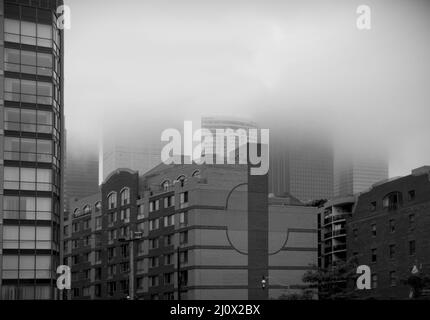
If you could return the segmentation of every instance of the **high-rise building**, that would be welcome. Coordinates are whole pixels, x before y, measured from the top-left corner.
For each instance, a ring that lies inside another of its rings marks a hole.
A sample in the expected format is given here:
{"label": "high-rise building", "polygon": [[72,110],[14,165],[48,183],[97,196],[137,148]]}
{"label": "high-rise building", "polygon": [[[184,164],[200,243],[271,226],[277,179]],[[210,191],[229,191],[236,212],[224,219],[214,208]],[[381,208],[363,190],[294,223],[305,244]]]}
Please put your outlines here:
{"label": "high-rise building", "polygon": [[113,139],[105,139],[103,143],[102,156],[102,164],[103,180],[107,178],[114,170],[121,168],[127,168],[144,173],[150,170],[161,162],[161,153],[162,147],[161,142],[157,143],[146,143],[144,144],[130,143],[124,140],[112,138]]}
{"label": "high-rise building", "polygon": [[[209,130],[212,134],[213,138],[213,142],[212,146],[208,144],[208,142],[204,141],[204,147],[212,148],[213,155],[221,155],[226,161],[228,157],[235,158],[235,153],[232,151],[238,152],[238,157],[242,159],[246,159],[247,152],[245,148],[240,148],[246,145],[246,143],[256,143],[258,142],[256,138],[249,135],[249,129],[258,129],[257,124],[251,121],[232,117],[222,117],[219,116],[215,117],[203,117],[201,120],[201,129]],[[223,130],[224,132],[231,129],[231,139],[228,139],[223,135],[223,141],[218,141],[217,136],[217,130]]]}
{"label": "high-rise building", "polygon": [[63,33],[57,26],[57,7],[63,3],[55,0],[16,1],[6,0],[0,2],[0,25],[4,27],[0,33],[1,61],[0,113],[2,117],[0,123],[0,275],[1,300],[28,299],[54,299],[58,297],[58,291],[56,287],[56,269],[60,262],[60,224],[62,220],[63,202],[63,140],[64,120],[63,97]]}
{"label": "high-rise building", "polygon": [[65,162],[64,186],[65,210],[70,211],[70,204],[74,201],[91,195],[99,191],[99,156],[97,148],[94,146],[86,148],[81,146],[79,147],[69,143],[67,147]]}
{"label": "high-rise building", "polygon": [[282,133],[272,130],[270,140],[269,192],[277,195],[290,194],[302,201],[306,201],[320,199],[330,199],[333,195],[333,147],[329,137],[324,132],[310,133],[305,134],[301,129],[286,128]]}
{"label": "high-rise building", "polygon": [[408,299],[412,289],[408,284],[415,283],[419,287],[425,284],[423,280],[430,272],[429,236],[430,220],[429,214],[430,202],[430,165],[413,170],[410,175],[375,184],[369,191],[360,194],[353,214],[347,221],[347,257],[357,257],[359,265],[368,265],[371,269],[371,289],[359,291],[358,294],[362,297],[378,299]]}
{"label": "high-rise building", "polygon": [[339,197],[350,196],[364,191],[370,188],[375,183],[388,179],[389,175],[389,166],[387,157],[377,150],[370,151],[363,147],[353,152],[347,153],[342,153],[340,149],[336,151],[334,165],[334,196]]}

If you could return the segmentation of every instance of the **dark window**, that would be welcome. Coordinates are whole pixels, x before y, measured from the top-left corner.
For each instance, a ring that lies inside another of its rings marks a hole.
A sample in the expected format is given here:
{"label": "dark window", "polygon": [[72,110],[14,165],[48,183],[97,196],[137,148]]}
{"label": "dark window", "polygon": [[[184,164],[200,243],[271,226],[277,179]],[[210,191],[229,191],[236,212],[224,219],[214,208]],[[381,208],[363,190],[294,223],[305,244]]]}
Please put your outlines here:
{"label": "dark window", "polygon": [[372,249],[371,252],[371,262],[376,263],[377,261],[377,249]]}
{"label": "dark window", "polygon": [[354,240],[357,240],[358,238],[358,229],[353,229],[353,234]]}
{"label": "dark window", "polygon": [[409,201],[413,201],[415,199],[416,193],[415,195],[415,190],[410,190],[408,193],[408,199]]}
{"label": "dark window", "polygon": [[399,192],[393,192],[384,197],[383,202],[383,207],[389,210],[397,210],[402,203],[402,194]]}
{"label": "dark window", "polygon": [[396,273],[395,271],[391,271],[389,274],[390,280],[390,286],[392,286],[392,287],[397,285],[397,280]]}
{"label": "dark window", "polygon": [[394,233],[395,231],[395,220],[393,219],[389,221],[389,225],[390,233]]}
{"label": "dark window", "polygon": [[373,274],[371,280],[371,287],[372,289],[376,289],[378,285],[378,276],[375,274]]}
{"label": "dark window", "polygon": [[414,229],[415,227],[415,214],[410,214],[409,217],[409,227],[410,229]]}
{"label": "dark window", "polygon": [[395,245],[390,245],[389,248],[389,255],[390,259],[393,259],[395,255]]}
{"label": "dark window", "polygon": [[377,229],[376,224],[373,224],[371,227],[371,233],[373,237],[376,237],[377,233]]}
{"label": "dark window", "polygon": [[416,244],[415,240],[411,240],[413,241],[409,241],[409,255],[415,255],[416,251]]}
{"label": "dark window", "polygon": [[376,207],[377,203],[375,202],[371,202],[370,206],[370,210],[373,212],[376,211]]}

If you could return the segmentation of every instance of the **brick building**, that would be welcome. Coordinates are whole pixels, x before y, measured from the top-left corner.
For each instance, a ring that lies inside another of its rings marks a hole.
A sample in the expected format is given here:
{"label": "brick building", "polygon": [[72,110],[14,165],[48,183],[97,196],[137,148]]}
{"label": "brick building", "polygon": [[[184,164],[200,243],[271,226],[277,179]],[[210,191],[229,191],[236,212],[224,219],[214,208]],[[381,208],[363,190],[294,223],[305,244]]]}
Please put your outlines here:
{"label": "brick building", "polygon": [[402,282],[410,276],[413,267],[417,266],[422,273],[430,274],[430,237],[429,233],[430,227],[430,166],[414,169],[411,175],[374,185],[371,190],[360,195],[354,213],[347,222],[347,257],[357,256],[360,264],[368,265],[372,272],[372,290],[360,292],[364,297],[384,299],[408,299],[410,288]]}
{"label": "brick building", "polygon": [[[271,198],[270,210],[267,188],[267,176],[250,176],[247,166],[209,165],[159,165],[139,178],[137,172],[121,169],[112,173],[102,184],[101,193],[75,203],[75,213],[66,224],[77,232],[67,234],[65,246],[76,244],[65,256],[65,262],[72,267],[72,291],[68,296],[73,299],[125,299],[134,288],[135,297],[141,299],[177,299],[179,291],[182,299],[259,299],[276,298],[283,294],[302,289],[301,275],[316,261],[316,210],[299,204],[287,205]],[[141,232],[142,237],[133,241],[133,264],[130,265],[129,243],[120,241]],[[263,290],[261,282],[264,276],[268,281],[268,290]],[[72,226],[76,223],[92,229],[85,231]],[[95,212],[95,205],[101,203],[102,215]],[[133,284],[129,282],[130,269],[134,269]],[[97,230],[95,220],[102,218],[101,227]],[[180,284],[178,289],[178,272],[180,276]],[[83,241],[85,249],[79,244]]]}

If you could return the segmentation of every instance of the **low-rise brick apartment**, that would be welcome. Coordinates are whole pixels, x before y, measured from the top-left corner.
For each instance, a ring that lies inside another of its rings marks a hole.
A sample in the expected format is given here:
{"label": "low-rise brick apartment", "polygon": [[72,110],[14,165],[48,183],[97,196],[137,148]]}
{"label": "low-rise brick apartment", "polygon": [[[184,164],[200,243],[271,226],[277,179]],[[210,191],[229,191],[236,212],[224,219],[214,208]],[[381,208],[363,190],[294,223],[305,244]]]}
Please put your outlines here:
{"label": "low-rise brick apartment", "polygon": [[[134,287],[134,297],[138,299],[179,299],[206,299],[262,299],[275,298],[302,290],[304,286],[300,277],[317,261],[316,230],[316,209],[290,202],[285,198],[269,198],[267,190],[267,176],[251,176],[246,165],[168,165],[161,164],[142,176],[136,172],[125,169],[117,170],[107,177],[101,187],[101,193],[76,202],[71,216],[65,223],[67,234],[65,238],[65,263],[72,267],[72,288],[67,297],[71,299],[123,299],[133,292],[130,287]],[[133,264],[130,265],[129,243],[120,240],[140,236],[133,243]],[[129,282],[130,269],[134,269],[134,284]],[[263,277],[268,283],[264,289],[262,283]],[[101,205],[101,212],[95,207]],[[180,278],[178,289],[178,273]]]}
{"label": "low-rise brick apartment", "polygon": [[414,266],[418,268],[422,274],[430,275],[430,166],[414,169],[411,175],[374,185],[368,192],[363,193],[359,196],[355,211],[347,223],[347,251],[348,257],[357,256],[360,264],[368,265],[371,269],[372,289],[360,292],[364,297],[379,299],[405,299],[409,298],[410,288],[403,282],[409,277]]}

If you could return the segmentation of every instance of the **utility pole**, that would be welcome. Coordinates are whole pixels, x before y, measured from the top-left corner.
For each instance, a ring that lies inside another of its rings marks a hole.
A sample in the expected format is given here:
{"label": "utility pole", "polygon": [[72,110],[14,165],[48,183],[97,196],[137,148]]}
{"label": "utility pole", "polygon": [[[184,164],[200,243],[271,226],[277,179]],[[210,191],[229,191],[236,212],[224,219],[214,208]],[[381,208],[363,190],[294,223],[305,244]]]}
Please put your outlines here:
{"label": "utility pole", "polygon": [[182,283],[181,274],[181,266],[180,257],[180,248],[178,245],[177,250],[177,290],[178,300],[181,300],[181,281]]}

